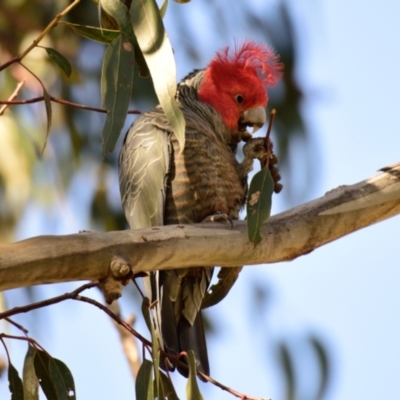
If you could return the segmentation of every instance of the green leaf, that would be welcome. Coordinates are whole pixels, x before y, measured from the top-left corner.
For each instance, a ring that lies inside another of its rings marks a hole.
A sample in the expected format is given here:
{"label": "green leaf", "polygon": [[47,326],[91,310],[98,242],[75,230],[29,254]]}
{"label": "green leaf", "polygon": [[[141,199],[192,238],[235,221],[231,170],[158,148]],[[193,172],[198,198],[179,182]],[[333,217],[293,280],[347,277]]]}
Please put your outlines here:
{"label": "green leaf", "polygon": [[71,373],[66,365],[61,361],[51,357],[51,356],[43,351],[36,349],[36,353],[34,359],[34,365],[37,377],[38,377],[40,385],[48,400],[76,400],[74,381]]}
{"label": "green leaf", "polygon": [[157,334],[151,321],[150,311],[149,306],[150,306],[150,302],[148,298],[144,296],[142,304],[142,313],[145,319],[146,324],[151,334],[152,342],[152,355],[154,370],[154,374],[155,378],[154,381],[155,394],[157,398],[160,398],[159,394],[160,380],[159,374],[160,374],[159,366],[160,364],[160,351],[158,339]]}
{"label": "green leaf", "polygon": [[152,329],[151,326],[150,309],[149,311],[150,302],[148,298],[146,297],[143,298],[141,309],[144,318],[148,329],[151,334]]}
{"label": "green leaf", "polygon": [[130,20],[129,10],[124,3],[118,0],[102,0],[99,2],[101,6],[111,17],[115,19],[119,27],[121,32],[131,43],[133,45],[135,41],[133,30]]}
{"label": "green leaf", "polygon": [[49,134],[52,121],[52,109],[51,100],[49,95],[43,85],[43,95],[45,104],[47,120],[47,125],[45,141],[42,148],[42,155],[44,151],[47,144],[48,136]]}
{"label": "green leaf", "polygon": [[284,342],[280,342],[278,349],[278,353],[280,364],[283,370],[286,383],[286,395],[286,399],[295,399],[295,378],[294,365],[292,357],[288,347]]}
{"label": "green leaf", "polygon": [[314,350],[317,357],[319,363],[320,379],[318,390],[315,398],[320,399],[324,398],[328,386],[330,374],[330,367],[329,358],[325,348],[320,339],[314,336],[310,336],[309,340]]}
{"label": "green leaf", "polygon": [[159,391],[160,385],[160,372],[159,368],[160,362],[160,351],[158,339],[157,335],[154,328],[153,324],[150,324],[151,329],[152,343],[152,354],[154,370],[155,384],[156,391],[155,394],[158,399],[161,399]]}
{"label": "green leaf", "polygon": [[190,2],[190,0],[173,0],[178,3],[183,4]]}
{"label": "green leaf", "polygon": [[62,21],[63,24],[68,26],[81,36],[91,40],[106,44],[110,43],[117,38],[120,34],[120,30],[113,30],[94,27],[70,23],[71,22]]}
{"label": "green leaf", "polygon": [[18,372],[15,368],[10,361],[8,371],[9,388],[11,393],[11,400],[24,400],[24,394],[22,381],[20,377],[19,376]]}
{"label": "green leaf", "polygon": [[[179,400],[173,385],[170,379],[161,371],[160,372],[160,378],[159,385],[160,383],[159,389],[160,399],[177,400]],[[155,385],[155,381],[154,379],[154,383]]]}
{"label": "green leaf", "polygon": [[54,63],[60,67],[67,77],[70,77],[72,70],[71,66],[68,60],[60,53],[54,49],[46,47],[43,47],[46,51],[50,58]]}
{"label": "green leaf", "polygon": [[154,400],[154,392],[152,376],[153,363],[145,358],[140,368],[136,379],[135,390],[137,400]]}
{"label": "green leaf", "polygon": [[114,148],[125,122],[131,96],[133,83],[134,59],[134,53],[132,45],[121,35],[109,45],[105,53],[102,68],[101,84],[102,104],[103,108],[107,109],[107,115],[102,134],[103,142],[103,157],[114,150]]}
{"label": "green leaf", "polygon": [[151,74],[155,90],[161,106],[166,115],[180,145],[180,152],[183,152],[185,137],[185,121],[182,112],[176,102],[174,97],[176,93],[176,69],[173,51],[166,33],[157,4],[154,0],[143,0],[139,1],[132,1],[130,11],[132,24],[137,40],[145,59]]}
{"label": "green leaf", "polygon": [[221,268],[218,274],[218,282],[212,285],[206,293],[203,299],[201,308],[204,309],[215,305],[225,298],[236,281],[243,267],[233,267],[231,268]]}
{"label": "green leaf", "polygon": [[60,381],[67,393],[67,398],[71,400],[76,400],[76,394],[74,381],[73,376],[70,370],[65,363],[58,359],[52,357],[52,362],[50,362],[50,372],[53,377],[57,377]]}
{"label": "green leaf", "polygon": [[272,195],[274,187],[274,181],[268,168],[265,168],[255,174],[250,184],[247,203],[247,223],[249,240],[256,245],[261,241],[260,229],[265,220],[269,218],[271,210],[272,200]]}
{"label": "green leaf", "polygon": [[23,369],[23,380],[24,396],[24,400],[39,400],[39,382],[37,378],[34,366],[34,358],[36,353],[35,349],[32,345],[28,344],[28,350],[25,357]]}
{"label": "green leaf", "polygon": [[199,389],[196,376],[197,372],[196,367],[196,361],[195,356],[193,350],[189,350],[187,353],[188,362],[189,368],[189,374],[186,389],[187,400],[203,400],[203,398]]}
{"label": "green leaf", "polygon": [[160,14],[161,18],[164,18],[165,15],[167,10],[168,4],[168,0],[164,0],[163,3],[160,8]]}

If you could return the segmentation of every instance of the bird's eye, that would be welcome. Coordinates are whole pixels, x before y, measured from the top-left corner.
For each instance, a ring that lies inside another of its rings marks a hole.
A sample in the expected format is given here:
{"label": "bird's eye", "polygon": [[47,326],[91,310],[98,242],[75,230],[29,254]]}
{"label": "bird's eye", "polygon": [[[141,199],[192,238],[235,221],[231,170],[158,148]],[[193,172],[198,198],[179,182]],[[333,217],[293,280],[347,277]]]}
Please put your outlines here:
{"label": "bird's eye", "polygon": [[239,94],[235,96],[235,100],[236,100],[238,104],[242,104],[244,100],[243,96],[240,94]]}

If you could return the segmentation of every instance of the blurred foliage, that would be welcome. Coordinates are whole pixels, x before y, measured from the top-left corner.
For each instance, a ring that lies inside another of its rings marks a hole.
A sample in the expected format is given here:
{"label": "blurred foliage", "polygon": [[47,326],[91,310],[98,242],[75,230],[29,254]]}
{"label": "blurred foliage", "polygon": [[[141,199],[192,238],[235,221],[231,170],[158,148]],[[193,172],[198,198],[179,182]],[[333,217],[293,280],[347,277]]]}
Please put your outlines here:
{"label": "blurred foliage", "polygon": [[[30,104],[9,106],[0,117],[0,242],[15,240],[18,229],[26,223],[26,210],[40,210],[41,217],[56,225],[63,220],[64,230],[76,230],[77,226],[84,229],[113,230],[126,229],[126,224],[118,193],[117,163],[118,151],[102,159],[101,131],[106,117],[100,113],[52,103],[52,123],[46,149],[41,152],[46,136],[47,117],[44,101]],[[294,191],[290,176],[296,160],[290,158],[293,139],[300,140],[306,150],[311,142],[301,106],[307,94],[296,78],[298,63],[298,38],[301,34],[296,27],[286,2],[254,8],[251,2],[238,2],[226,9],[220,2],[206,0],[184,6],[169,4],[175,8],[168,20],[167,29],[175,49],[187,64],[203,67],[209,58],[208,47],[214,49],[218,39],[225,46],[242,32],[257,40],[269,42],[280,55],[285,67],[284,80],[270,92],[270,107],[277,110],[274,129],[275,151],[288,173],[284,182],[284,191],[297,200],[310,188],[303,184],[302,193]],[[19,83],[24,82],[16,100],[29,99],[44,95],[39,78],[50,96],[71,102],[94,107],[101,107],[100,82],[102,60],[106,45],[77,35],[73,27],[64,23],[56,25],[39,44],[54,51],[36,47],[22,61],[36,76],[32,75],[17,62],[0,71],[0,100],[9,99]],[[0,4],[0,66],[24,51],[55,16],[71,3],[67,0],[52,2],[41,0],[2,0]],[[149,75],[145,63],[135,58],[140,68],[135,68],[130,109],[146,110],[158,103],[152,80],[143,76]],[[278,354],[278,362],[284,374],[287,400],[303,398],[296,393],[296,357],[287,341],[279,341],[275,344]],[[327,353],[319,338],[311,337],[304,340],[314,351],[317,362],[316,370],[319,374],[314,395],[308,398],[323,399],[330,373]],[[99,27],[97,6],[94,2],[84,0],[63,18],[64,22],[88,26]],[[193,24],[187,15],[192,12],[195,17],[206,16],[210,31],[216,36],[205,35],[199,24]],[[257,286],[255,303],[265,303],[270,298]],[[305,165],[304,176],[308,176],[310,153],[301,155]],[[108,43],[115,38],[113,32],[105,32],[100,35],[111,35],[102,41]],[[83,215],[84,222],[70,222],[74,218],[79,219]],[[86,32],[86,36],[99,35],[99,32]],[[68,72],[71,65],[71,74],[68,78],[62,71]],[[106,28],[116,29],[110,21]],[[68,64],[56,54],[62,54]]]}

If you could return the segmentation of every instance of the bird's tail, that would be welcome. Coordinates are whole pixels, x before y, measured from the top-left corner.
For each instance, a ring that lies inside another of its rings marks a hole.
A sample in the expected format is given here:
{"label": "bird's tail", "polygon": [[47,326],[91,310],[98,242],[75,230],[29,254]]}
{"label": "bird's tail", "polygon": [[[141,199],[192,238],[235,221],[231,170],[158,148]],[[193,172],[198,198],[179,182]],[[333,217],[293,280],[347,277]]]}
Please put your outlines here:
{"label": "bird's tail", "polygon": [[[174,311],[174,305],[165,291],[162,297],[161,312],[161,332],[162,346],[166,352],[176,356],[183,352],[187,352],[193,350],[197,363],[197,370],[202,372],[208,376],[210,373],[208,355],[204,328],[203,319],[201,311],[197,312],[193,325],[190,324],[184,316],[181,316],[177,324]],[[183,367],[178,366],[178,370],[183,376],[188,377],[188,369]],[[167,364],[172,371],[175,367],[170,363]],[[183,357],[179,360],[186,363],[185,357]]]}
{"label": "bird's tail", "polygon": [[[195,309],[191,308],[191,324],[182,312],[182,303],[178,301],[182,295],[180,292],[181,281],[179,275],[172,271],[167,272],[163,271],[154,273],[144,279],[145,288],[151,302],[157,301],[153,310],[154,324],[160,344],[161,349],[172,355],[177,356],[182,352],[193,351],[197,362],[197,370],[202,372],[207,375],[210,373],[207,349],[202,315],[199,307]],[[168,360],[164,358],[161,366],[165,369],[174,370],[175,366],[172,360]],[[188,369],[183,367],[178,366],[178,371],[184,376],[188,377]],[[179,361],[186,362],[183,356]],[[195,281],[189,287],[195,287]]]}
{"label": "bird's tail", "polygon": [[[178,327],[179,338],[178,338],[181,351],[193,350],[197,363],[197,370],[209,376],[210,374],[208,355],[202,314],[200,310],[196,317],[192,327],[185,318],[181,318]],[[188,375],[188,370],[178,366],[178,371],[183,375],[187,377]]]}

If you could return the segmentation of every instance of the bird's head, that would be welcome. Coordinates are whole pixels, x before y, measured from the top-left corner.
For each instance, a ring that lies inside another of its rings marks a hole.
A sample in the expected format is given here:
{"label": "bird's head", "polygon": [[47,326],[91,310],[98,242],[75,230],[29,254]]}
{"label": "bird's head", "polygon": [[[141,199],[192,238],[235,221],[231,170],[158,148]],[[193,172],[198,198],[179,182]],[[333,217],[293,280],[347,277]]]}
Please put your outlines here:
{"label": "bird's head", "polygon": [[236,47],[231,52],[228,46],[215,56],[205,70],[204,78],[198,90],[199,99],[213,107],[221,116],[226,126],[233,131],[244,131],[248,126],[253,127],[253,133],[266,123],[266,114],[265,110],[268,100],[266,88],[275,85],[282,76],[283,65],[279,63],[278,56],[267,46],[248,41]]}

